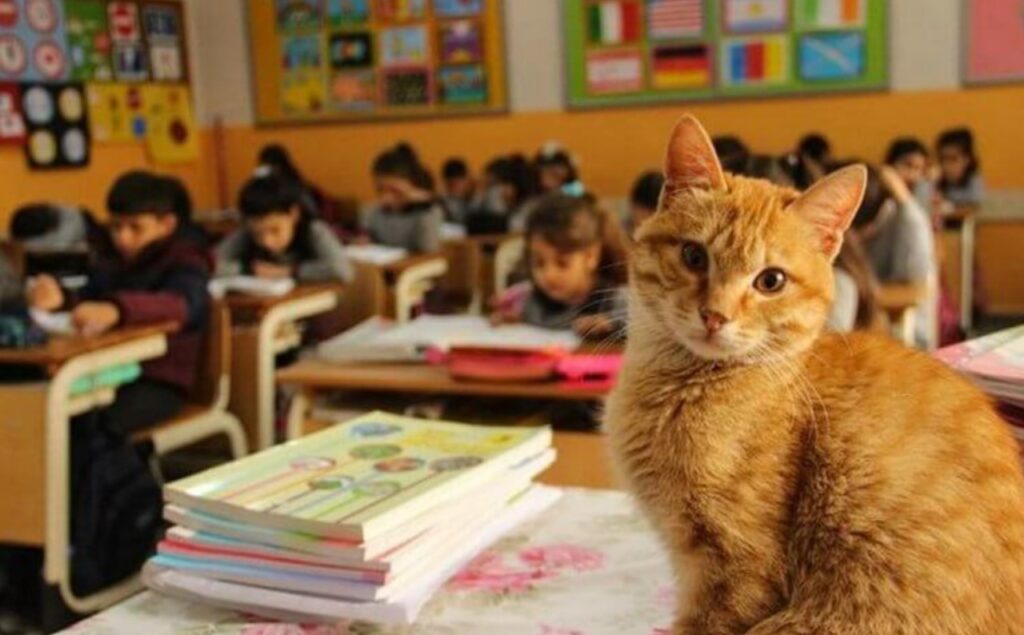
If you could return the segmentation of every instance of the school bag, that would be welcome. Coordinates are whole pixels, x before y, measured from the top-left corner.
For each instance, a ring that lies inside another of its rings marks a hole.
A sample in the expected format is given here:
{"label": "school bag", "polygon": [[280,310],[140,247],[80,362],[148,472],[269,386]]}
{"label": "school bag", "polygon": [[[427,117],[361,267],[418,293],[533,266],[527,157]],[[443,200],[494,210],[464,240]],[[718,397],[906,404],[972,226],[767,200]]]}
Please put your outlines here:
{"label": "school bag", "polygon": [[137,449],[125,436],[106,430],[96,417],[88,417],[72,423],[71,538],[71,584],[77,594],[86,595],[120,581],[137,572],[154,549],[162,529],[162,508],[161,491],[156,479]]}

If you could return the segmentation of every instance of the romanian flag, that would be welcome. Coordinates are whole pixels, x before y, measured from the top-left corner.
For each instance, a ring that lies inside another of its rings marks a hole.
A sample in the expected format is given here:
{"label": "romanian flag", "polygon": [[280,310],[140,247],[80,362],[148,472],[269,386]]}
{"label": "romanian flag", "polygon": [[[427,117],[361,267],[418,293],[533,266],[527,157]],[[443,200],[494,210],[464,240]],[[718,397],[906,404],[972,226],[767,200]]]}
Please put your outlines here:
{"label": "romanian flag", "polygon": [[640,9],[637,1],[625,0],[613,0],[595,3],[588,6],[588,13],[587,17],[589,40],[593,43],[610,45],[635,42],[639,40],[640,34]]}
{"label": "romanian flag", "polygon": [[864,21],[864,5],[867,0],[803,0],[802,13],[802,19],[805,24],[821,27],[846,27],[862,25]]}
{"label": "romanian flag", "polygon": [[722,71],[724,83],[732,85],[774,83],[785,81],[787,77],[788,59],[788,42],[783,36],[758,39],[732,41],[725,44]]}
{"label": "romanian flag", "polygon": [[652,54],[651,79],[653,87],[657,89],[678,89],[707,87],[711,81],[711,59],[708,47],[703,44],[657,47]]}

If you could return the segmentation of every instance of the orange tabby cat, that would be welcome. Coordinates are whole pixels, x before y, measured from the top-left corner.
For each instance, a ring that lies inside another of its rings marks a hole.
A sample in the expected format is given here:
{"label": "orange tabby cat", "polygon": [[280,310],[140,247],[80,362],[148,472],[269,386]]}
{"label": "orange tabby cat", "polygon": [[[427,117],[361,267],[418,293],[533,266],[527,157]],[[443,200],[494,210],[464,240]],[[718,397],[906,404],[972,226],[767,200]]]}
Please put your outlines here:
{"label": "orange tabby cat", "polygon": [[1012,438],[981,393],[931,358],[875,336],[822,334],[832,290],[831,263],[862,196],[866,174],[862,166],[841,169],[804,193],[723,173],[704,130],[693,117],[684,117],[673,132],[666,161],[667,182],[659,212],[638,229],[632,268],[632,311],[624,371],[608,406],[605,423],[619,470],[664,538],[681,582],[675,635],[1018,635],[1024,632],[1024,483]]}

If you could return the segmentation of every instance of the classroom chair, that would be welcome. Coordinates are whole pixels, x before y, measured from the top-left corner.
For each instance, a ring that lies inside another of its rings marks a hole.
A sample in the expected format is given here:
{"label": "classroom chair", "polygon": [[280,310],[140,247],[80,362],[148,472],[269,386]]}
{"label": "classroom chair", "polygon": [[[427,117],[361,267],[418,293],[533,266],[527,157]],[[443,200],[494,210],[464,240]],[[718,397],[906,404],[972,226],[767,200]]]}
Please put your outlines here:
{"label": "classroom chair", "polygon": [[525,239],[521,236],[514,236],[500,243],[496,250],[494,258],[494,293],[499,294],[505,291],[510,285],[510,279],[522,262],[525,255]]}
{"label": "classroom chair", "polygon": [[210,310],[210,318],[201,358],[200,375],[196,397],[193,402],[189,403],[178,417],[156,427],[141,431],[133,437],[136,442],[148,441],[152,443],[155,456],[162,456],[173,451],[211,437],[222,435],[228,438],[233,458],[240,458],[248,453],[245,432],[239,421],[227,408],[230,394],[231,330],[230,313],[224,303],[214,300]]}
{"label": "classroom chair", "polygon": [[395,318],[398,323],[405,323],[412,319],[414,308],[422,303],[427,293],[435,287],[439,278],[445,275],[448,270],[448,261],[443,258],[431,258],[410,266],[402,270],[395,282]]}

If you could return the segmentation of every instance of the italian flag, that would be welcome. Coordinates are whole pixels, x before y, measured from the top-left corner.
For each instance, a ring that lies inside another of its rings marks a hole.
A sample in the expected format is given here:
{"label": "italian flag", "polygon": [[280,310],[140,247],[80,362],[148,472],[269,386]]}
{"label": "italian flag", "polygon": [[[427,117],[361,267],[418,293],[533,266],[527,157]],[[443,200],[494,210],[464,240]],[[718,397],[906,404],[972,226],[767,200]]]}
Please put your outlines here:
{"label": "italian flag", "polygon": [[588,10],[588,24],[589,38],[591,42],[603,44],[619,44],[639,40],[640,22],[639,5],[632,1],[605,1],[589,5]]}
{"label": "italian flag", "polygon": [[804,22],[821,26],[844,26],[857,24],[863,21],[863,5],[866,0],[804,0]]}

